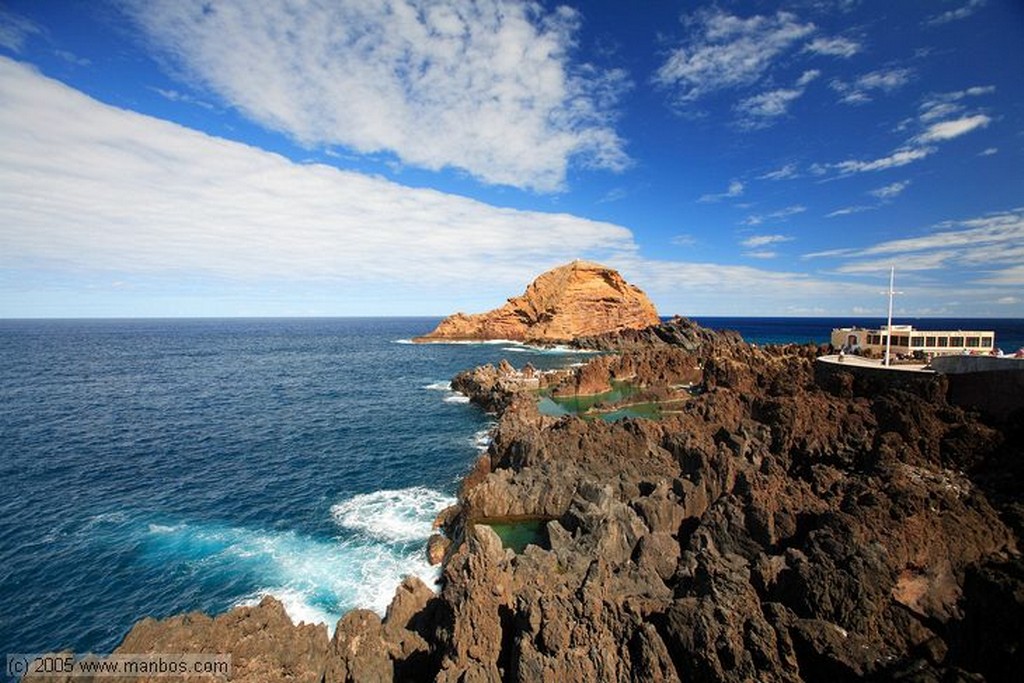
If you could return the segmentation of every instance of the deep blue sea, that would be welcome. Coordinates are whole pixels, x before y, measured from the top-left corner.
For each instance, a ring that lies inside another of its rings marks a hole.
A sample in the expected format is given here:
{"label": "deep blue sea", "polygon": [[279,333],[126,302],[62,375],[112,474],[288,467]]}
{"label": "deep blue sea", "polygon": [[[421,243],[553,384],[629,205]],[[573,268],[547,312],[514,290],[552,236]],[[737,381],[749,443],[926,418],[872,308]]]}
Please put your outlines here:
{"label": "deep blue sea", "polygon": [[[448,389],[448,379],[460,370],[507,357],[516,365],[557,366],[580,361],[579,354],[533,350],[504,343],[412,345],[407,340],[432,329],[437,319],[0,320],[0,655],[65,650],[109,652],[138,618],[196,610],[217,613],[271,594],[282,599],[294,620],[334,622],[353,605],[383,610],[403,574],[435,575],[425,561],[424,544],[436,513],[452,501],[457,482],[485,444],[491,418]],[[875,325],[879,320],[697,318],[709,327],[736,329],[752,342],[826,341],[832,326],[854,322]],[[917,325],[994,328],[1002,348],[1024,346],[1024,321],[929,321]]]}

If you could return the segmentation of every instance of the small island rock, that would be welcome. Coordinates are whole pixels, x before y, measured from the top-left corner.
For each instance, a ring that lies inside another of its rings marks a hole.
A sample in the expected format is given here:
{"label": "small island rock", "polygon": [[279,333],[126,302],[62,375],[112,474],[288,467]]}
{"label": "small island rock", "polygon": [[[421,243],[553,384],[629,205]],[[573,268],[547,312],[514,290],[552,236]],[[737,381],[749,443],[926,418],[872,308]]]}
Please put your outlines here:
{"label": "small island rock", "polygon": [[485,313],[469,315],[457,313],[444,319],[433,332],[413,340],[419,342],[456,341],[477,341],[499,339],[527,342],[554,343],[568,342],[584,336],[592,336],[629,329],[643,329],[659,323],[657,311],[649,299],[639,288],[626,282],[616,270],[596,263],[577,260],[544,273],[535,279],[521,296],[511,298],[501,307]]}

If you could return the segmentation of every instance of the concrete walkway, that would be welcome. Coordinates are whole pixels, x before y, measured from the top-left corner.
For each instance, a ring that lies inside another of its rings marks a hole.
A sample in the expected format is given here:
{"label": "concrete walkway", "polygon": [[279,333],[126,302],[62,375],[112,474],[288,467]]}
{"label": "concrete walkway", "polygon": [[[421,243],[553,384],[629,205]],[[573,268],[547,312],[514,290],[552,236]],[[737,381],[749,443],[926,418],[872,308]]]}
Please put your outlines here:
{"label": "concrete walkway", "polygon": [[882,359],[871,359],[853,355],[846,355],[841,362],[838,355],[828,355],[817,358],[817,360],[827,363],[846,366],[859,367],[868,367],[879,370],[927,373],[934,374],[935,371],[923,364],[913,363],[915,364],[894,364],[888,367],[884,366]]}

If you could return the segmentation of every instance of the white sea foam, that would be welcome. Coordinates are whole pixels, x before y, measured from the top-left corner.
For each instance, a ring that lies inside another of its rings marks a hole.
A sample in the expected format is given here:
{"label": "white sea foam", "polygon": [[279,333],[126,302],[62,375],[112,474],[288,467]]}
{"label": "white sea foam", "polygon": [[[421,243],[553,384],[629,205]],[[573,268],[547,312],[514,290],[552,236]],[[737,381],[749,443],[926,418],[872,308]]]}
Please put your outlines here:
{"label": "white sea foam", "polygon": [[458,393],[452,393],[451,395],[447,396],[442,400],[447,403],[451,403],[464,404],[470,402],[470,398],[464,394]]}
{"label": "white sea foam", "polygon": [[522,343],[514,340],[502,339],[491,339],[489,340],[427,340],[419,343],[439,345],[501,345],[499,344],[509,345],[522,346]]}
{"label": "white sea foam", "polygon": [[451,391],[451,381],[438,381],[426,385],[422,387],[423,389],[441,391]]}
{"label": "white sea foam", "polygon": [[598,351],[587,349],[577,349],[561,345],[557,345],[549,347],[543,347],[521,344],[519,345],[501,349],[508,352],[524,353],[531,353],[545,355],[569,355],[578,354],[587,355],[599,353]]}
{"label": "white sea foam", "polygon": [[472,440],[473,445],[480,451],[486,451],[492,441],[492,430],[494,426],[494,423],[490,423],[488,427],[478,431],[473,435]]}
{"label": "white sea foam", "polygon": [[314,538],[291,531],[279,531],[194,523],[150,524],[146,526],[144,557],[155,564],[186,563],[201,581],[204,576],[219,581],[223,574],[253,576],[257,588],[237,604],[257,604],[266,594],[280,599],[293,622],[325,623],[331,632],[344,611],[357,607],[369,608],[383,615],[399,583],[407,575],[417,575],[429,586],[433,586],[440,571],[427,563],[423,545],[432,531],[432,521],[440,510],[454,502],[453,498],[423,486],[356,495],[332,507],[332,516],[343,531],[341,537],[331,540]]}
{"label": "white sea foam", "polygon": [[425,540],[429,537],[433,520],[440,511],[455,502],[452,497],[425,487],[412,487],[407,489],[379,491],[358,495],[332,507],[331,511],[336,523],[347,529],[361,531],[386,542],[401,543],[418,540]]}
{"label": "white sea foam", "polygon": [[235,606],[254,606],[259,604],[265,596],[271,596],[279,600],[284,606],[286,612],[293,623],[297,625],[304,623],[309,624],[326,624],[330,635],[333,636],[335,625],[340,617],[340,613],[336,613],[310,603],[308,594],[300,590],[289,588],[266,588],[258,591],[253,595],[237,602]]}

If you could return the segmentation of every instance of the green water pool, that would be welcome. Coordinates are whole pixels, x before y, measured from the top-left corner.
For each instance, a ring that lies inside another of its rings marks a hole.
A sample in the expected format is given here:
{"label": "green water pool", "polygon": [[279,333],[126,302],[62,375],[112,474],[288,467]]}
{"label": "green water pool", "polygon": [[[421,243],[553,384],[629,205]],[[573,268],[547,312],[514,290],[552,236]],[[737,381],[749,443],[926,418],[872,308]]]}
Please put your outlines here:
{"label": "green water pool", "polygon": [[503,547],[512,549],[515,553],[520,554],[525,550],[526,546],[532,544],[544,549],[550,549],[550,543],[547,531],[547,519],[537,519],[492,521],[486,521],[478,522],[486,524],[492,528],[502,541]]}

